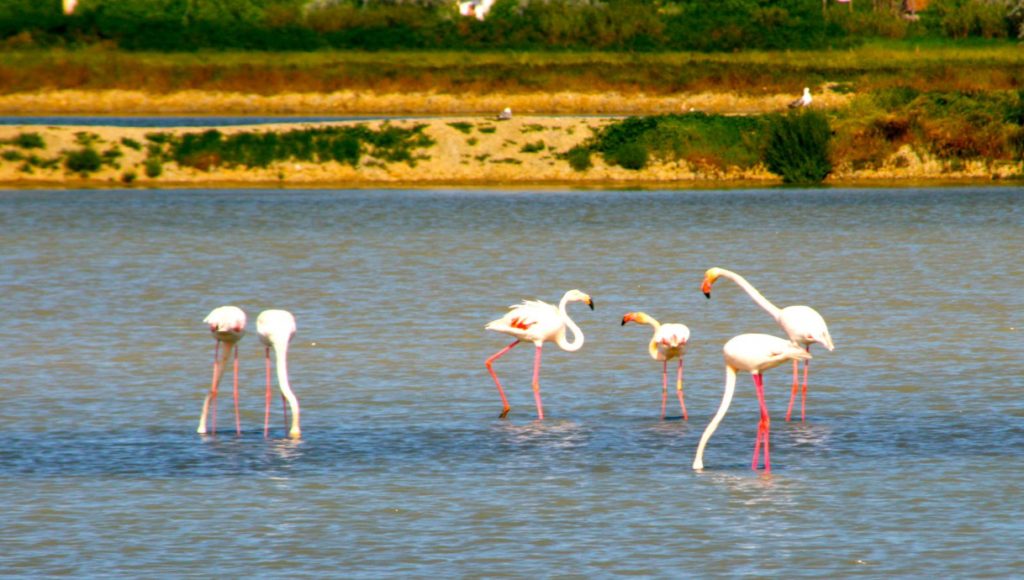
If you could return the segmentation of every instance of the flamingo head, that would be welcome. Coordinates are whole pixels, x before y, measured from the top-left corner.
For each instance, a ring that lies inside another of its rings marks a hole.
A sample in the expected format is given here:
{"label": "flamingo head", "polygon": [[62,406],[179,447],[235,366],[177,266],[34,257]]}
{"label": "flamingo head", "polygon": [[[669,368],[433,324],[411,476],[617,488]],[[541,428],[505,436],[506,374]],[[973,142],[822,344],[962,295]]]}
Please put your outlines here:
{"label": "flamingo head", "polygon": [[720,269],[716,267],[707,270],[704,276],[701,289],[705,296],[710,299],[712,286],[720,275]]}
{"label": "flamingo head", "polygon": [[819,332],[815,333],[808,333],[805,338],[807,344],[815,343],[816,342],[822,345],[830,352],[834,350],[833,342],[827,329],[823,329]]}
{"label": "flamingo head", "polygon": [[629,322],[634,322],[640,324],[644,324],[649,323],[649,318],[646,313],[640,312],[630,312],[623,316],[622,320],[621,325],[625,326],[624,325]]}
{"label": "flamingo head", "polygon": [[586,303],[592,311],[594,308],[594,303],[589,295],[579,290],[574,289],[567,292],[564,298],[568,301],[580,301]]}

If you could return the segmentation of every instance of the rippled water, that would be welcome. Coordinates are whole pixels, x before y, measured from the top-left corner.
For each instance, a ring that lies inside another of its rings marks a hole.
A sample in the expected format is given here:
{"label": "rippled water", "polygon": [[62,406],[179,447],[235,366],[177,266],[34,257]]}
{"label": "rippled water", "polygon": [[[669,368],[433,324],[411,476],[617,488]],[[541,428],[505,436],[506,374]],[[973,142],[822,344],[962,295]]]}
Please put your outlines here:
{"label": "rippled water", "polygon": [[[1024,190],[1017,188],[912,190],[788,190],[680,192],[428,190],[406,191],[0,191],[1,377],[0,448],[0,575],[153,576],[314,574],[366,578],[390,576],[731,576],[736,575],[1011,576],[1024,569],[1022,315],[1024,308]],[[703,271],[714,264],[740,271],[778,305],[809,303],[827,318],[837,351],[814,349],[807,423],[784,423],[789,371],[769,371],[765,383],[772,416],[773,472],[769,477],[749,469],[758,413],[749,376],[741,376],[732,409],[710,443],[701,474],[690,468],[698,438],[722,397],[722,343],[739,332],[780,332],[736,286],[720,281],[710,302],[699,291]],[[253,319],[264,308],[291,309],[300,326],[290,354],[292,382],[303,404],[303,440],[287,441],[278,402],[270,441],[261,437],[263,352],[253,332],[240,343],[244,435],[231,433],[231,396],[221,396],[219,435],[201,438],[194,431],[209,378],[213,342],[201,320],[212,307],[237,304]],[[513,408],[507,421],[482,361],[509,342],[482,327],[524,297],[556,301],[570,287],[591,293],[597,309],[569,308],[587,338],[579,353],[546,347],[541,379],[547,419],[536,422],[530,384],[532,349],[520,346],[497,363]],[[693,335],[685,369],[689,421],[659,419],[661,366],[646,356],[647,329],[618,323],[632,309],[691,326]]]}

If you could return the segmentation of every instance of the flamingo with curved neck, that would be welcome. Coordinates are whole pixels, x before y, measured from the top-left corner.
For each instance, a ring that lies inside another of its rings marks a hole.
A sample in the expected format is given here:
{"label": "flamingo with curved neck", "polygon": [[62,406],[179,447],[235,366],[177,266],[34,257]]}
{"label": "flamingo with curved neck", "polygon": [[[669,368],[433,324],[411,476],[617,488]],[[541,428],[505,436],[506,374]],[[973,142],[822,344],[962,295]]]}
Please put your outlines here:
{"label": "flamingo with curved neck", "polygon": [[[702,292],[710,299],[712,286],[718,278],[723,277],[732,281],[742,288],[753,300],[758,305],[772,316],[789,338],[792,343],[803,348],[809,352],[810,344],[819,343],[831,352],[835,349],[825,322],[821,315],[810,307],[801,305],[779,308],[762,295],[758,290],[743,277],[729,270],[715,267],[706,271],[702,285]],[[790,422],[793,405],[799,385],[798,369],[799,362],[793,359],[793,379],[791,397],[785,419]],[[801,408],[801,421],[805,421],[805,412],[809,367],[809,362],[805,359],[804,363]]]}
{"label": "flamingo with curved neck", "polygon": [[[198,434],[207,434],[207,418],[210,414],[210,433],[216,434],[216,399],[221,379],[232,350],[234,354],[233,369],[234,373],[233,388],[236,434],[241,434],[240,427],[238,388],[238,343],[245,334],[246,315],[240,308],[233,306],[222,306],[211,311],[204,320],[216,341],[214,357],[213,372],[210,390],[205,398],[197,430]],[[225,347],[220,355],[222,342]]]}
{"label": "flamingo with curved neck", "polygon": [[266,373],[266,391],[264,436],[268,437],[271,392],[270,359],[270,349],[274,350],[279,389],[291,412],[291,425],[289,431],[289,438],[296,439],[301,438],[299,402],[290,385],[287,368],[287,352],[289,344],[296,331],[295,317],[289,312],[282,310],[267,310],[260,313],[257,320],[257,330],[261,341],[265,347]]}
{"label": "flamingo with curved neck", "polygon": [[750,372],[753,378],[760,409],[760,420],[751,469],[757,470],[758,466],[759,452],[763,446],[765,472],[770,472],[770,419],[764,397],[763,388],[763,371],[776,367],[788,361],[808,360],[812,357],[809,352],[787,340],[764,334],[745,334],[734,337],[723,346],[726,371],[726,379],[722,403],[701,437],[693,464],[693,470],[703,470],[703,454],[708,441],[724,417],[730,405],[734,393],[737,371]]}
{"label": "flamingo with curved neck", "polygon": [[[485,365],[496,385],[503,404],[503,410],[499,417],[504,419],[510,411],[510,407],[500,382],[492,366],[495,361],[523,341],[531,342],[536,346],[532,386],[539,419],[544,419],[539,382],[542,348],[544,342],[553,342],[565,351],[572,352],[579,350],[584,345],[584,336],[577,325],[567,314],[566,307],[569,302],[576,301],[584,302],[593,310],[595,305],[589,295],[578,290],[570,290],[564,294],[557,308],[550,304],[540,301],[525,301],[518,305],[513,305],[504,316],[487,324],[484,328],[513,336],[516,340],[486,360]],[[573,335],[571,342],[566,337],[567,328]]]}
{"label": "flamingo with curved neck", "polygon": [[667,385],[668,377],[667,364],[669,360],[678,359],[676,390],[683,419],[689,420],[684,401],[683,386],[683,357],[690,335],[690,330],[686,325],[673,323],[660,324],[657,320],[643,312],[629,312],[622,319],[622,325],[631,322],[642,324],[647,324],[653,327],[654,333],[648,347],[651,358],[663,362],[663,387],[661,413],[661,418],[665,419],[667,398]]}

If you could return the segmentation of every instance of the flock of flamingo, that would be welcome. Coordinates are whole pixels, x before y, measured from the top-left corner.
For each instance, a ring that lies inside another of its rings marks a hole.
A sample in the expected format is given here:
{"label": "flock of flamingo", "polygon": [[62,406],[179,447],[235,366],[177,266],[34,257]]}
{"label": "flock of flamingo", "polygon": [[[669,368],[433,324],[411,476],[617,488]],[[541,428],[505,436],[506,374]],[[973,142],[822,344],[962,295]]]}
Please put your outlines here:
{"label": "flock of flamingo", "polygon": [[[763,392],[763,372],[792,360],[793,366],[793,384],[785,420],[790,420],[797,391],[801,390],[801,421],[804,421],[811,344],[818,343],[831,352],[834,347],[825,322],[818,312],[807,306],[776,307],[744,278],[732,271],[715,267],[705,272],[701,291],[710,299],[712,286],[720,278],[729,279],[739,286],[778,323],[788,339],[762,334],[741,334],[727,341],[723,348],[726,372],[724,392],[720,406],[701,436],[692,469],[703,470],[703,454],[708,441],[727,412],[734,394],[737,371],[752,374],[760,409],[760,418],[751,468],[757,471],[762,450],[764,471],[770,472],[770,419]],[[504,316],[487,324],[484,328],[512,336],[515,340],[487,359],[485,365],[497,388],[503,407],[500,417],[505,419],[511,408],[493,366],[494,362],[525,340],[535,345],[532,386],[539,420],[544,418],[539,379],[543,344],[551,341],[564,350],[574,353],[584,345],[584,335],[565,310],[569,302],[583,302],[593,309],[595,304],[588,294],[574,289],[565,293],[557,306],[540,301],[526,301],[512,306]],[[301,438],[299,402],[289,384],[287,370],[287,347],[296,331],[295,317],[285,310],[265,310],[257,318],[257,331],[265,349],[266,371],[266,391],[264,435],[268,437],[271,393],[271,349],[275,350],[278,382],[286,419],[291,410],[290,438]],[[234,305],[215,308],[205,319],[216,341],[212,384],[204,402],[197,432],[206,435],[208,414],[211,419],[209,432],[216,433],[216,398],[220,381],[233,349],[235,424],[237,433],[241,432],[238,405],[238,343],[245,331],[246,314]],[[662,395],[661,418],[665,417],[668,388],[668,362],[677,359],[676,389],[683,420],[688,420],[683,391],[683,358],[691,333],[684,324],[662,324],[644,312],[629,312],[622,317],[621,325],[631,322],[650,325],[655,330],[648,346],[651,358],[662,363]],[[799,372],[800,360],[803,364],[802,390]],[[572,332],[572,340],[567,340],[567,330]]]}

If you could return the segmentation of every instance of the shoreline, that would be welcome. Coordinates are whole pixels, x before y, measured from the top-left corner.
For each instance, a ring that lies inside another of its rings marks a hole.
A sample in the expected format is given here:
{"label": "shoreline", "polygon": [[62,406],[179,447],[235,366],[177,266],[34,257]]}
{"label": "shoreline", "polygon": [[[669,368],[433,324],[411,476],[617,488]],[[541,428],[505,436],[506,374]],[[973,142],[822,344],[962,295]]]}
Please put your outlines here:
{"label": "shoreline", "polygon": [[[654,161],[639,171],[606,164],[599,155],[593,155],[591,168],[576,172],[564,158],[564,153],[590,138],[599,129],[614,120],[607,117],[571,116],[515,116],[512,120],[498,121],[494,116],[466,115],[441,118],[334,121],[177,128],[151,128],[107,126],[0,125],[0,189],[78,188],[218,188],[241,187],[282,188],[524,187],[717,189],[781,187],[781,179],[760,166],[751,169],[702,167],[683,161]],[[411,162],[388,162],[365,156],[356,164],[297,162],[276,162],[264,168],[214,166],[207,171],[165,162],[158,176],[147,176],[145,146],[148,133],[180,134],[218,130],[226,136],[236,132],[283,131],[323,126],[407,127],[422,125],[434,144],[419,151]],[[1021,163],[963,162],[954,167],[905,147],[876,169],[864,170],[837,167],[821,186],[838,187],[907,186],[918,183],[954,185],[1020,183]],[[69,171],[59,159],[80,147],[84,137],[99,151],[117,150],[116,163],[86,175]],[[41,149],[19,150],[10,143],[24,133],[37,133],[46,145]],[[47,167],[31,167],[22,159],[7,159],[28,154],[50,162]],[[141,146],[133,149],[123,145],[130,142]]]}

